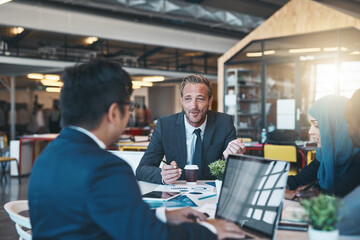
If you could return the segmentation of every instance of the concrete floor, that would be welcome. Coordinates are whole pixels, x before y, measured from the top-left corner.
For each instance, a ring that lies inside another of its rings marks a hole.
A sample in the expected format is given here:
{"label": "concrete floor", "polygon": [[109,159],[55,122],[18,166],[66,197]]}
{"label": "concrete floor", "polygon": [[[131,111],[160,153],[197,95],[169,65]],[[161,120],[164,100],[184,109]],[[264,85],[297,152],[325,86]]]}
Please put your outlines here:
{"label": "concrete floor", "polygon": [[4,181],[0,182],[0,240],[15,240],[20,238],[16,231],[14,222],[10,219],[7,213],[4,209],[4,204],[10,201],[19,200],[23,200],[27,199],[28,185],[29,176],[25,176],[21,178],[21,184],[18,183],[18,177],[11,177],[7,176],[7,182]]}

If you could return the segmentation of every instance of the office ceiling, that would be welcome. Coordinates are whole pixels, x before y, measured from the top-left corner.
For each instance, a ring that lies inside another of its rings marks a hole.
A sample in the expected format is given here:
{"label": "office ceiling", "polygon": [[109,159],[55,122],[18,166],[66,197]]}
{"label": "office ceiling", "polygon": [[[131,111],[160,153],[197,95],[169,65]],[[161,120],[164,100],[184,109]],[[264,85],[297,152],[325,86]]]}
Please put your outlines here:
{"label": "office ceiling", "polygon": [[[55,8],[87,13],[146,24],[150,24],[184,30],[191,32],[199,32],[226,37],[231,37],[239,40],[245,36],[288,2],[289,0],[165,0],[12,0],[15,2]],[[163,46],[151,44],[145,44],[107,39],[98,39],[92,43],[85,43],[86,38],[82,35],[73,35],[56,32],[42,31],[31,29],[26,29],[20,34],[11,33],[12,27],[0,25],[0,56],[9,56],[38,59],[53,61],[77,62],[87,61],[96,57],[102,57],[121,62],[125,66],[134,68],[149,69],[177,72],[192,72],[216,76],[217,70],[217,58],[222,54],[211,52],[197,51]],[[21,75],[32,70],[46,72],[50,70],[55,71],[55,69],[47,66],[42,68],[37,65],[33,68],[29,65],[22,67],[18,64],[4,64],[0,63],[0,75],[8,75],[12,70],[14,75]],[[352,12],[360,7],[360,0],[322,0],[323,3]],[[26,87],[26,82],[19,85]]]}

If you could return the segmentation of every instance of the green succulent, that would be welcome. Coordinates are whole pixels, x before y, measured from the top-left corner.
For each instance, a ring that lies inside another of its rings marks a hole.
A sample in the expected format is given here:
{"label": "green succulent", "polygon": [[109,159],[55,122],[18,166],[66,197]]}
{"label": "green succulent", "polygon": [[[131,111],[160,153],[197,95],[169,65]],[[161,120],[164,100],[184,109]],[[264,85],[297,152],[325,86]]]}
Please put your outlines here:
{"label": "green succulent", "polygon": [[337,212],[340,202],[338,199],[332,196],[328,196],[323,194],[321,194],[316,197],[308,199],[302,200],[300,203],[306,211],[309,222],[313,227],[315,229],[323,231],[330,231],[335,230],[335,227],[338,220]]}
{"label": "green succulent", "polygon": [[225,172],[225,167],[226,163],[225,160],[220,159],[208,165],[210,169],[211,174],[217,178],[219,180],[223,180],[224,170]]}

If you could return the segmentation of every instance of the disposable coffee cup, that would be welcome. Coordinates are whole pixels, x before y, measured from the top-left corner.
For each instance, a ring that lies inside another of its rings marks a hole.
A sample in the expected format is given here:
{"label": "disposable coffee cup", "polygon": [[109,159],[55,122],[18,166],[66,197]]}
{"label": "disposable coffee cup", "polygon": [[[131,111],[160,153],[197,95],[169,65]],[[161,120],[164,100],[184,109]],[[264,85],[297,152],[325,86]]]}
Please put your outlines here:
{"label": "disposable coffee cup", "polygon": [[197,178],[199,167],[196,165],[186,165],[184,169],[185,169],[185,173],[186,181],[187,184],[196,184],[197,180]]}

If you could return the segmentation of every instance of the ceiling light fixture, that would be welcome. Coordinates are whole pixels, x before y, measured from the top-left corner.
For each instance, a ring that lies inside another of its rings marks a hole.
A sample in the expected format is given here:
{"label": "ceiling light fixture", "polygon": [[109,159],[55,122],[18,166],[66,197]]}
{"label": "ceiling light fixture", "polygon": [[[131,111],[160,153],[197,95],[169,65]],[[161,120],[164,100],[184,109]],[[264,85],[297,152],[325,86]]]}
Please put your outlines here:
{"label": "ceiling light fixture", "polygon": [[13,0],[0,0],[0,5],[3,4],[7,3]]}
{"label": "ceiling light fixture", "polygon": [[360,51],[354,51],[349,54],[353,55],[360,55]]}
{"label": "ceiling light fixture", "polygon": [[272,55],[276,53],[276,51],[274,50],[266,50],[268,51],[264,51],[264,55]]}
{"label": "ceiling light fixture", "polygon": [[262,56],[262,52],[249,52],[245,54],[247,55],[245,56],[250,57],[261,57]]}
{"label": "ceiling light fixture", "polygon": [[165,77],[161,76],[153,76],[151,77],[144,77],[142,80],[142,81],[147,82],[160,82],[165,80]]}
{"label": "ceiling light fixture", "polygon": [[305,53],[316,52],[320,52],[321,50],[321,48],[303,48],[299,49],[289,49],[289,53]]}
{"label": "ceiling light fixture", "polygon": [[22,27],[15,27],[11,29],[12,34],[17,35],[21,34],[24,30],[24,28]]}
{"label": "ceiling light fixture", "polygon": [[[327,47],[322,49],[324,50],[322,51],[329,52],[339,51],[339,48],[337,47]],[[347,48],[345,47],[340,47],[340,51],[347,51]]]}
{"label": "ceiling light fixture", "polygon": [[44,79],[49,80],[59,81],[60,80],[60,76],[55,74],[46,74],[44,77]]}
{"label": "ceiling light fixture", "polygon": [[[250,57],[259,57],[263,56],[262,52],[249,52],[245,54],[247,55],[245,56]],[[266,50],[265,52],[264,50],[264,55],[272,55],[276,53],[276,51],[274,50]]]}
{"label": "ceiling light fixture", "polygon": [[47,93],[48,92],[60,93],[61,89],[62,88],[54,87],[48,87],[45,89]]}
{"label": "ceiling light fixture", "polygon": [[140,85],[132,84],[132,88],[134,89],[138,89],[142,87]]}
{"label": "ceiling light fixture", "polygon": [[153,83],[151,82],[135,81],[132,81],[133,85],[135,84],[136,85],[147,87],[152,87],[153,85]]}
{"label": "ceiling light fixture", "polygon": [[41,83],[45,86],[60,87],[64,86],[63,85],[63,82],[56,81],[43,79],[42,81],[41,79]]}
{"label": "ceiling light fixture", "polygon": [[315,59],[316,58],[312,55],[308,55],[306,56],[300,56],[300,61],[311,61]]}
{"label": "ceiling light fixture", "polygon": [[44,75],[39,73],[30,73],[26,75],[28,76],[27,77],[30,79],[39,79],[40,80],[44,78]]}
{"label": "ceiling light fixture", "polygon": [[85,39],[86,44],[90,44],[89,45],[94,43],[95,42],[99,41],[98,40],[98,38],[96,37],[89,37]]}

